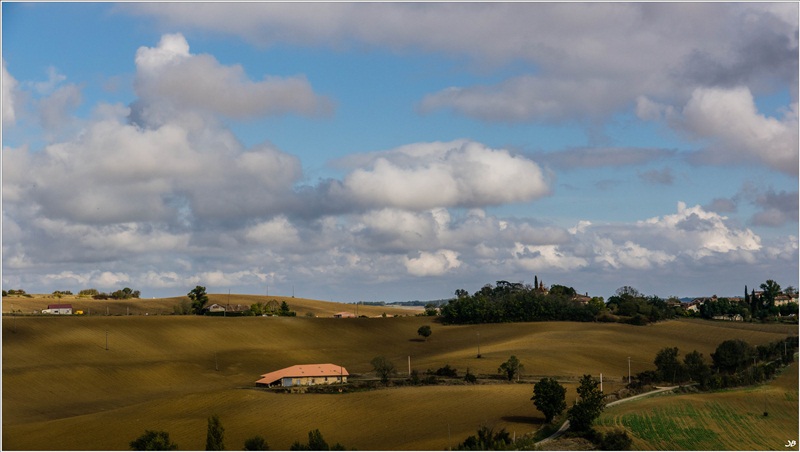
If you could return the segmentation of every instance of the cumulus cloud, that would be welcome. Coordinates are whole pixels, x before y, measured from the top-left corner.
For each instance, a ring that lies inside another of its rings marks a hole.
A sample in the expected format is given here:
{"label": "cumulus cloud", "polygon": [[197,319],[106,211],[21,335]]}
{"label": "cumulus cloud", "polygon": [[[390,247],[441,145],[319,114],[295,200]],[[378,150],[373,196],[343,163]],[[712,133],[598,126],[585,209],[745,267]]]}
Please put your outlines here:
{"label": "cumulus cloud", "polygon": [[698,138],[712,140],[712,144],[696,156],[696,160],[712,163],[741,163],[758,162],[776,170],[796,175],[798,170],[798,120],[797,103],[792,104],[791,110],[785,112],[781,119],[764,116],[758,112],[752,95],[748,87],[738,87],[733,89],[699,88],[694,91],[691,98],[682,111],[682,116],[679,120],[682,127]]}
{"label": "cumulus cloud", "polygon": [[461,264],[458,258],[460,254],[451,250],[444,249],[433,252],[421,252],[418,257],[410,258],[406,258],[405,265],[409,274],[416,276],[440,276],[451,270],[458,268]]}
{"label": "cumulus cloud", "polygon": [[388,206],[412,210],[421,210],[439,207],[474,207],[528,201],[543,197],[549,193],[548,177],[536,163],[524,157],[511,155],[507,150],[489,148],[479,143],[468,141],[443,142],[439,142],[408,145],[390,151],[369,155],[368,167],[356,169],[346,176],[340,186],[343,191],[363,205],[371,207]]}
{"label": "cumulus cloud", "polygon": [[241,118],[288,113],[296,113],[308,115],[325,114],[332,109],[330,101],[324,97],[315,94],[309,82],[302,76],[286,78],[268,76],[260,81],[251,81],[240,65],[226,66],[219,63],[213,56],[206,54],[195,55],[190,53],[189,44],[181,34],[168,34],[163,36],[157,47],[139,47],[135,59],[137,70],[135,85],[140,101],[136,112],[150,121],[162,121],[165,114],[161,109],[170,108],[197,110],[237,118]]}

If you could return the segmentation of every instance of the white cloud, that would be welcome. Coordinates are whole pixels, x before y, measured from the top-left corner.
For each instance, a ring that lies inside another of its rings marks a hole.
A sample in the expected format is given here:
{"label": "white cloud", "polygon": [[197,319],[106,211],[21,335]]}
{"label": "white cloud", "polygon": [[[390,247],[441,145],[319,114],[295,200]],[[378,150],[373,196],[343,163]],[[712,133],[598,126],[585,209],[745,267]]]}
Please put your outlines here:
{"label": "white cloud", "polygon": [[130,277],[126,273],[105,271],[97,275],[93,275],[90,281],[90,285],[95,285],[102,289],[106,289],[115,288],[130,281]]}
{"label": "white cloud", "polygon": [[303,76],[284,78],[268,76],[260,81],[251,81],[240,65],[226,66],[219,63],[213,56],[205,54],[197,55],[189,53],[189,46],[182,34],[168,34],[163,36],[156,48],[140,47],[136,55],[137,74],[135,83],[136,91],[144,105],[139,107],[143,112],[142,116],[152,124],[159,124],[171,109],[203,111],[235,118],[241,118],[288,113],[297,113],[309,115],[324,114],[331,110],[330,101],[314,93],[312,87]]}
{"label": "white cloud", "polygon": [[732,89],[699,88],[694,91],[691,98],[683,109],[680,121],[681,126],[700,139],[712,139],[712,144],[697,157],[701,160],[714,163],[741,163],[758,162],[776,170],[796,175],[798,171],[798,118],[797,103],[792,104],[790,111],[785,112],[784,117],[780,119],[765,116],[758,112],[752,94],[746,86]]}
{"label": "white cloud", "polygon": [[354,170],[345,177],[342,185],[347,196],[351,196],[361,204],[368,207],[389,206],[405,209],[420,210],[441,207],[472,207],[531,201],[549,194],[548,177],[536,163],[523,157],[511,155],[508,151],[488,148],[481,144],[464,140],[444,143],[437,142],[408,145],[388,152],[370,154],[369,167]]}
{"label": "white cloud", "polygon": [[439,276],[459,267],[461,263],[459,260],[459,253],[452,250],[442,249],[435,252],[420,252],[418,257],[410,258],[406,258],[405,265],[409,274],[416,276]]}

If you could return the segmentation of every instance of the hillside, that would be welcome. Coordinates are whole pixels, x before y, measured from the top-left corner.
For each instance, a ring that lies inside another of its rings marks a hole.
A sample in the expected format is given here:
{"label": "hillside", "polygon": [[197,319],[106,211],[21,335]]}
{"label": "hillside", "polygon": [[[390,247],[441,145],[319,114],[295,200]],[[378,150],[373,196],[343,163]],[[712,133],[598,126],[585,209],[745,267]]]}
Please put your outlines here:
{"label": "hillside", "polygon": [[[168,315],[173,313],[173,308],[189,297],[147,298],[120,300],[95,300],[91,298],[72,295],[64,295],[58,298],[52,295],[38,294],[30,297],[20,296],[3,297],[3,313],[17,312],[28,314],[46,309],[48,304],[72,304],[74,310],[81,310],[87,315]],[[375,306],[369,306],[284,296],[231,294],[209,294],[209,305],[216,303],[223,305],[246,307],[258,302],[265,303],[275,299],[278,303],[285,302],[299,317],[311,313],[318,317],[332,317],[334,313],[343,312],[357,313],[371,317],[381,316],[384,312],[387,316],[402,315],[412,315],[424,311],[423,307]]]}
{"label": "hillside", "polygon": [[[665,346],[678,346],[683,353],[696,349],[707,356],[725,339],[740,338],[757,345],[797,333],[793,326],[755,325],[739,328],[716,322],[671,321],[645,327],[617,324],[559,322],[455,326],[441,326],[424,317],[351,319],[256,317],[234,318],[147,315],[137,316],[3,317],[3,445],[5,449],[128,449],[127,443],[148,429],[165,429],[183,449],[203,449],[207,416],[217,413],[225,426],[228,449],[239,449],[246,438],[260,433],[274,449],[286,449],[295,440],[305,440],[308,431],[318,427],[329,441],[362,450],[401,449],[443,450],[463,440],[484,423],[520,434],[538,429],[543,420],[530,401],[533,381],[546,374],[570,382],[584,373],[604,374],[607,392],[622,385],[630,355],[633,373],[651,368],[655,352]],[[353,394],[305,395],[275,394],[254,389],[254,381],[263,373],[299,363],[330,362],[345,366],[351,374],[370,375],[370,359],[381,354],[393,361],[400,375],[406,374],[410,355],[412,368],[422,372],[449,364],[463,374],[468,367],[473,374],[492,375],[512,353],[524,363],[523,384],[394,388]],[[432,324],[433,334],[425,343],[415,333],[422,324]],[[568,384],[568,404],[575,398],[574,385]],[[476,359],[478,346],[483,357]]]}

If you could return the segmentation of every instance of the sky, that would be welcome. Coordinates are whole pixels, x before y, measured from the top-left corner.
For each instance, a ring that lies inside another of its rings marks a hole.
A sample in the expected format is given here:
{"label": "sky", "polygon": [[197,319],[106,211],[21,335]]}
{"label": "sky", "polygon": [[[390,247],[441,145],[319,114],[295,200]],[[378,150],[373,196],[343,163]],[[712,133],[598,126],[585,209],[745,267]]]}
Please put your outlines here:
{"label": "sky", "polygon": [[660,296],[738,295],[772,278],[784,287],[798,287],[798,3],[785,3],[98,3],[2,2],[2,286],[36,293],[93,288],[107,292],[130,286],[146,297],[181,296],[200,284],[210,293],[289,295],[344,302],[450,299],[457,288],[473,292],[498,280],[565,285],[595,296],[609,297],[622,285]]}

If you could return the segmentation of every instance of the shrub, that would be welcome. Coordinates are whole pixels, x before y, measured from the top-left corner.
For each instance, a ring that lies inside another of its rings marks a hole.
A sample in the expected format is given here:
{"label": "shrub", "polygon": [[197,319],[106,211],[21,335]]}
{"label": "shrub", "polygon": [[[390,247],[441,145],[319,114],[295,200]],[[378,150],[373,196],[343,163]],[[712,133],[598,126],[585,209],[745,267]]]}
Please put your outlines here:
{"label": "shrub", "polygon": [[468,368],[464,378],[464,379],[467,383],[471,383],[473,384],[477,382],[477,377],[469,372],[469,370]]}
{"label": "shrub", "polygon": [[130,449],[138,451],[161,450],[177,450],[178,446],[169,439],[169,434],[164,431],[156,431],[146,430],[144,434],[129,443]]}
{"label": "shrub", "polygon": [[456,368],[451,368],[449,364],[447,364],[443,367],[438,369],[435,373],[435,375],[445,377],[456,378],[458,377]]}
{"label": "shrub", "polygon": [[266,441],[263,437],[257,435],[246,440],[244,444],[243,450],[248,451],[262,451],[269,450],[269,447]]}
{"label": "shrub", "polygon": [[630,450],[632,444],[632,440],[625,430],[614,430],[614,431],[606,433],[602,438],[599,446],[601,450],[618,450],[616,451]]}

